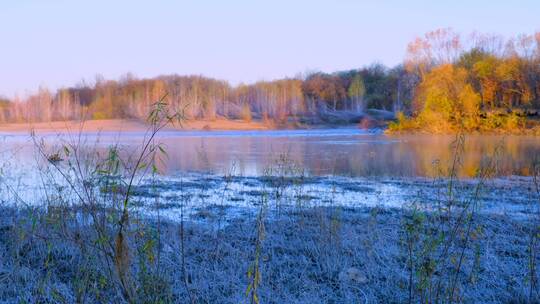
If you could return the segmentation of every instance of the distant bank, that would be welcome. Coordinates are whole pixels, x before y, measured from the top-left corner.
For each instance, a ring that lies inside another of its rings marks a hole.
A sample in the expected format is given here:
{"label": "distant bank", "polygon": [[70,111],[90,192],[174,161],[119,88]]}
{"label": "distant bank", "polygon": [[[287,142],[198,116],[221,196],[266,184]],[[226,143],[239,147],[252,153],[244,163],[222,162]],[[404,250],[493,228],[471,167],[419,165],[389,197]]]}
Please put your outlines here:
{"label": "distant bank", "polygon": [[[0,124],[0,132],[5,133],[21,133],[33,131],[40,132],[77,132],[81,131],[88,132],[98,132],[102,131],[109,132],[141,132],[148,129],[149,125],[139,120],[121,119],[111,119],[109,120],[63,121],[32,123],[20,123]],[[191,120],[185,121],[180,124],[171,125],[165,130],[208,131],[215,131],[230,130],[234,131],[249,130],[301,129],[326,128],[332,128],[348,126],[358,126],[358,124],[322,124],[312,125],[296,123],[294,124],[278,124],[260,121],[253,121],[249,122],[238,120],[217,119],[215,120]]]}
{"label": "distant bank", "polygon": [[[107,131],[122,132],[144,131],[148,129],[149,125],[140,120],[134,119],[109,119],[107,120],[96,120],[74,121],[76,120],[32,123],[20,123],[0,124],[0,132],[28,132],[32,130],[39,132],[63,132],[67,131],[74,132],[82,131],[91,132]],[[167,129],[204,130],[263,130],[270,129],[270,127],[261,122],[249,122],[232,120],[218,119],[219,120],[206,121],[202,120],[186,121],[181,124],[172,125]]]}
{"label": "distant bank", "polygon": [[[167,126],[164,130],[193,131],[250,131],[273,130],[324,129],[344,128],[375,129],[384,130],[388,134],[454,134],[462,132],[468,134],[490,134],[529,135],[540,136],[540,119],[536,118],[530,119],[520,118],[517,123],[513,123],[517,116],[505,115],[498,118],[501,122],[497,125],[489,125],[485,123],[475,128],[461,128],[456,124],[442,124],[438,121],[427,123],[416,118],[406,117],[400,114],[396,115],[392,112],[377,110],[368,110],[359,115],[343,112],[328,113],[324,118],[295,119],[279,122],[271,120],[254,119],[250,121],[239,119],[227,119],[223,118],[207,119],[189,119]],[[73,120],[45,122],[8,123],[0,124],[0,133],[53,132],[142,132],[149,129],[150,125],[140,119],[91,119],[89,120]]]}
{"label": "distant bank", "polygon": [[[179,123],[169,125],[166,130],[207,131],[213,131],[230,130],[234,131],[247,130],[305,129],[318,129],[352,127],[357,127],[361,129],[385,128],[396,118],[392,112],[372,109],[362,114],[343,111],[327,112],[326,115],[307,119],[294,119],[278,122],[271,120],[254,119],[250,120],[217,118],[213,119],[187,119]],[[150,126],[142,119],[91,119],[89,120],[72,120],[45,122],[8,123],[0,124],[0,132],[29,132],[33,130],[37,132],[76,132],[81,131],[92,132],[107,131],[120,132],[124,131],[129,132],[146,131]]]}

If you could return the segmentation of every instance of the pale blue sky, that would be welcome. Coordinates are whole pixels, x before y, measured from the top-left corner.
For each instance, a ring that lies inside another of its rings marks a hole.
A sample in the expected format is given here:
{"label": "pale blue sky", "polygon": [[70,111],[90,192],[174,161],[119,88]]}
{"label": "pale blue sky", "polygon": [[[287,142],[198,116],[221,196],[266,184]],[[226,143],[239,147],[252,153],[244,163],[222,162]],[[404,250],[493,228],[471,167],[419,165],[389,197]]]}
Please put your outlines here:
{"label": "pale blue sky", "polygon": [[269,80],[312,70],[333,71],[360,67],[377,61],[391,66],[402,61],[407,43],[415,37],[433,29],[451,27],[464,34],[474,31],[512,35],[518,33],[532,33],[540,29],[540,0],[459,0],[449,1],[395,0],[363,1],[359,0],[307,1],[281,0],[266,1],[204,0],[181,1],[95,0],[0,0],[0,94],[11,96],[35,90],[42,84],[51,88],[73,85],[84,78],[92,80],[97,73],[107,78],[116,78],[130,71],[138,77],[150,77],[167,73],[200,74],[227,80],[233,83]]}

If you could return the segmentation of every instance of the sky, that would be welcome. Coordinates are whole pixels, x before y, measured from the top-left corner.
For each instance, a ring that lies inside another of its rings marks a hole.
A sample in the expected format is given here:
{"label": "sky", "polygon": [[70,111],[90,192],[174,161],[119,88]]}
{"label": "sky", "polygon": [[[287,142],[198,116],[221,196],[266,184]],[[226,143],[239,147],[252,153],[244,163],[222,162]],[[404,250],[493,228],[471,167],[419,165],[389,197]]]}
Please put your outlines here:
{"label": "sky", "polygon": [[408,42],[434,29],[450,27],[464,35],[476,31],[511,36],[522,33],[530,34],[540,30],[540,0],[439,0],[330,0],[326,1],[314,0],[201,0],[179,1],[155,0],[151,1],[127,0],[0,0],[0,94],[9,97],[28,94],[41,86],[53,89],[77,84],[84,80],[91,82],[98,74],[107,79],[117,79],[129,72],[140,78],[174,73],[184,75],[196,74],[227,80],[234,84],[288,77],[311,71],[329,72],[358,68],[376,62],[391,66],[398,64],[403,60]]}

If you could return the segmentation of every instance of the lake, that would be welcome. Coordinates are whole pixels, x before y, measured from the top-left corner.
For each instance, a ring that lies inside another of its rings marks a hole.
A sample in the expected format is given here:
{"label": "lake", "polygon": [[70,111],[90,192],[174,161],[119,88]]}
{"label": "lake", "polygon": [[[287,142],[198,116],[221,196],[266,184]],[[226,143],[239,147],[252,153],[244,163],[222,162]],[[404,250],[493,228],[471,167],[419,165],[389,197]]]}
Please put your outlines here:
{"label": "lake", "polygon": [[[456,140],[456,136],[446,135],[387,135],[379,131],[372,132],[358,129],[318,129],[310,130],[238,131],[163,131],[157,139],[162,143],[167,153],[160,167],[165,175],[174,175],[182,172],[227,173],[248,176],[259,176],[264,174],[267,169],[281,162],[302,170],[308,175],[319,176],[333,175],[352,177],[381,176],[392,177],[431,177],[437,175],[440,169],[444,172],[452,162],[456,150],[453,144]],[[473,177],[483,159],[495,156],[499,176],[521,175],[526,176],[531,175],[531,165],[540,158],[540,138],[526,136],[470,135],[465,137],[465,143],[461,152],[459,175],[463,177]],[[110,132],[94,133],[90,132],[82,134],[82,142],[90,146],[104,149],[116,143],[124,153],[132,154],[143,140],[144,132]],[[36,157],[33,143],[28,134],[0,134],[2,147],[0,151],[11,164],[16,164],[21,167],[33,163]],[[48,144],[51,150],[60,149],[61,142],[76,142],[79,138],[73,134],[41,133],[38,137]]]}

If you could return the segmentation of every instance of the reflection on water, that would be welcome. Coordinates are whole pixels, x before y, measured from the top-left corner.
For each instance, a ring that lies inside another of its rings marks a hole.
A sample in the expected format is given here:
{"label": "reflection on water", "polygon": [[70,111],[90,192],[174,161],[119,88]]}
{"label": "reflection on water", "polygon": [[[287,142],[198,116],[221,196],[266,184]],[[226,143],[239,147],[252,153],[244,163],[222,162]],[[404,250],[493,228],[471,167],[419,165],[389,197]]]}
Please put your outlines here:
{"label": "reflection on water", "polygon": [[[249,175],[260,175],[279,157],[284,155],[312,175],[375,176],[433,176],[439,163],[444,170],[450,164],[454,153],[452,146],[455,136],[428,135],[410,135],[390,136],[379,133],[371,133],[355,129],[337,129],[333,130],[279,131],[163,132],[158,139],[164,143],[168,156],[162,166],[167,174],[175,174],[182,171],[197,171],[219,173],[227,172],[231,167],[235,168],[236,174]],[[471,135],[466,137],[462,165],[459,174],[468,177],[473,176],[481,161],[485,157],[494,155],[496,148],[500,148],[500,155],[497,163],[500,175],[529,175],[531,166],[540,156],[540,138],[520,136]],[[93,145],[98,141],[97,146],[101,149],[116,143],[127,153],[133,153],[142,140],[143,132],[119,133],[86,133],[84,141]],[[29,135],[11,135],[3,137],[1,150],[19,149],[15,156],[19,164],[29,164],[35,159]],[[49,134],[44,136],[45,142],[52,143],[67,139],[57,135]]]}

